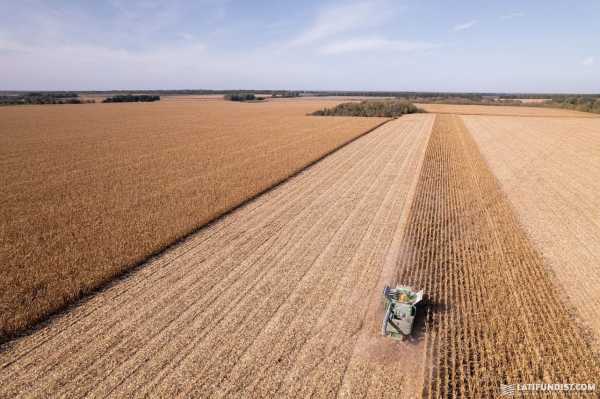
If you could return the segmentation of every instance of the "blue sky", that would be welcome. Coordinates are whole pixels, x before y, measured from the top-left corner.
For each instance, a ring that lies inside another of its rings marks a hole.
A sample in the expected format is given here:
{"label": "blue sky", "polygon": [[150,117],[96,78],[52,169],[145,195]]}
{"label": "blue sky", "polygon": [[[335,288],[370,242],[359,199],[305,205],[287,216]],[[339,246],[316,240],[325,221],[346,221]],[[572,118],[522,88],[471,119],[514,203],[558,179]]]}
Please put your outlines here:
{"label": "blue sky", "polygon": [[212,89],[258,88],[271,89],[473,91],[535,92],[600,92],[600,1],[411,1],[372,0],[346,1],[290,1],[182,0],[162,1],[146,0],[72,1],[0,0],[0,90],[74,90],[207,88]]}

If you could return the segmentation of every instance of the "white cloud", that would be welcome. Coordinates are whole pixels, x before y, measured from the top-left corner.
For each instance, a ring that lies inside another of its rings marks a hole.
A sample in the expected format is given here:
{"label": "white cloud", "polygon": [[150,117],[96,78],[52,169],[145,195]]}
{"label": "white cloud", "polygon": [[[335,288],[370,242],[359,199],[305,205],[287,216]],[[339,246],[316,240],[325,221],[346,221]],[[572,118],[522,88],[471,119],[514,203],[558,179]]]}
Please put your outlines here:
{"label": "white cloud", "polygon": [[451,29],[454,31],[460,31],[468,29],[474,26],[478,21],[476,20],[472,20],[461,24],[456,25]]}
{"label": "white cloud", "polygon": [[501,21],[502,20],[506,20],[523,17],[525,16],[525,13],[521,12],[515,12],[513,13],[500,16]]}
{"label": "white cloud", "polygon": [[27,51],[26,47],[19,43],[15,41],[7,39],[0,37],[0,53],[3,52],[20,52]]}
{"label": "white cloud", "polygon": [[289,47],[304,46],[343,33],[375,26],[379,25],[389,18],[393,17],[391,10],[381,1],[369,1],[365,2],[352,3],[325,7],[319,11],[315,20],[309,28],[289,43]]}
{"label": "white cloud", "polygon": [[418,41],[392,40],[374,37],[366,38],[355,38],[344,40],[335,41],[319,48],[319,52],[323,54],[340,54],[354,52],[375,51],[406,52],[431,49],[438,46],[431,43]]}
{"label": "white cloud", "polygon": [[582,61],[582,65],[586,66],[590,66],[594,65],[595,61],[595,57],[591,56],[588,57],[587,57]]}
{"label": "white cloud", "polygon": [[35,2],[35,8],[28,2],[11,2],[5,14],[0,16],[0,38],[15,40],[30,47],[70,46],[93,46],[120,49],[152,50],[158,46],[165,47],[174,42],[176,44],[182,40],[195,41],[194,35],[207,36],[216,25],[214,19],[223,14],[228,0],[196,0],[192,1],[174,0],[167,2],[156,0],[108,0],[93,6],[80,4],[60,5],[49,2]]}
{"label": "white cloud", "polygon": [[398,11],[398,6],[385,0],[355,2],[326,6],[317,11],[315,19],[308,28],[290,41],[283,45],[283,49],[309,46],[321,54],[331,55],[358,52],[376,51],[403,52],[430,49],[437,46],[431,43],[420,41],[387,39],[373,34],[376,30],[385,26],[387,22],[394,19],[394,12]]}
{"label": "white cloud", "polygon": [[[133,51],[102,46],[78,44],[77,45],[41,46],[18,45],[18,53],[4,53],[0,50],[0,74],[13,84],[10,88],[35,90],[42,89],[56,90],[73,89],[89,89],[101,87],[107,89],[116,88],[139,87],[143,86],[144,80],[168,82],[188,70],[197,68],[206,56],[205,45],[200,42],[186,42],[185,45],[158,47],[151,50]],[[44,64],[44,68],[38,67]]]}
{"label": "white cloud", "polygon": [[186,32],[182,32],[177,35],[177,36],[184,40],[189,41],[191,41],[195,39],[194,35],[191,34]]}

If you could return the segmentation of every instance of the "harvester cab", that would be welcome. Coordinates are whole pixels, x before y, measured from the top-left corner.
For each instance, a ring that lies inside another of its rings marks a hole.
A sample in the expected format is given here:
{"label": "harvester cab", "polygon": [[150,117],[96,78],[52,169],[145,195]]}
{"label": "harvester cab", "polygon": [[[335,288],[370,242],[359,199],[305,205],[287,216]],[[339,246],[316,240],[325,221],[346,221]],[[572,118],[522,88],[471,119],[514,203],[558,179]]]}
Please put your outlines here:
{"label": "harvester cab", "polygon": [[410,334],[412,330],[414,319],[416,315],[417,309],[416,305],[423,299],[423,291],[415,292],[409,286],[399,286],[392,288],[386,286],[383,293],[386,304],[385,309],[385,314],[382,327],[382,334],[391,338],[402,339]]}

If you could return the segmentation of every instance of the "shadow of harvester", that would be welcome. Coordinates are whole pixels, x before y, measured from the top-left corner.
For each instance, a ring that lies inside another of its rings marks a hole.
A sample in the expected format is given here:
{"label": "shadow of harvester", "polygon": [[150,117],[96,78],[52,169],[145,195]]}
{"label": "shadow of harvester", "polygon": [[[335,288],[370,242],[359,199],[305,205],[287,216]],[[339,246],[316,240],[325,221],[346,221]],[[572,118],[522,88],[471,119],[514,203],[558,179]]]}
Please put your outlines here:
{"label": "shadow of harvester", "polygon": [[413,324],[412,332],[406,339],[405,341],[410,344],[419,344],[434,327],[435,321],[439,319],[438,315],[446,313],[451,309],[452,305],[441,301],[437,301],[427,295],[425,295],[424,299],[416,305],[417,311]]}

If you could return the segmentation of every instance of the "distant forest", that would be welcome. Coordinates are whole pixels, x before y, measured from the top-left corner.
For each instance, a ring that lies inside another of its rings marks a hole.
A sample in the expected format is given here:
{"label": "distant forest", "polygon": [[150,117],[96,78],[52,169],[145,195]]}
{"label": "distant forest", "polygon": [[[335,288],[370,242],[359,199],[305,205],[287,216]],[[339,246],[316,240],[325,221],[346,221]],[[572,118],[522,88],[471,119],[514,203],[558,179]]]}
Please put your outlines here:
{"label": "distant forest", "polygon": [[224,95],[224,99],[230,101],[244,102],[261,101],[265,99],[264,97],[258,97],[253,93],[232,93],[230,94],[226,94]]}
{"label": "distant forest", "polygon": [[[415,102],[428,102],[439,103],[462,104],[505,105],[564,108],[588,112],[600,113],[600,94],[536,93],[506,93],[498,92],[494,93],[474,92],[429,92],[407,91],[341,91],[295,90],[221,90],[190,89],[188,90],[146,90],[134,91],[142,95],[154,96],[169,95],[227,95],[232,96],[250,93],[257,95],[269,95],[282,98],[306,96],[342,96],[365,97],[390,97]],[[0,105],[21,104],[65,104],[93,102],[93,100],[80,100],[79,95],[131,96],[131,90],[117,90],[115,91],[83,91],[61,92],[0,92]],[[546,99],[544,103],[523,103],[518,99]]]}
{"label": "distant forest", "polygon": [[72,104],[93,103],[95,100],[82,100],[77,92],[26,92],[24,93],[12,93],[0,94],[0,105],[25,105],[48,104]]}
{"label": "distant forest", "polygon": [[319,116],[347,116],[370,117],[399,117],[405,114],[424,112],[423,110],[418,108],[413,104],[409,102],[401,100],[367,100],[359,102],[349,102],[343,103],[331,108],[326,108],[313,112],[312,115]]}
{"label": "distant forest", "polygon": [[126,95],[117,95],[105,98],[102,102],[105,103],[112,103],[133,102],[152,102],[161,100],[159,95],[134,95],[128,94]]}
{"label": "distant forest", "polygon": [[[413,102],[428,102],[460,104],[506,105],[565,108],[588,112],[600,113],[600,94],[537,93],[469,92],[430,92],[408,91],[330,91],[308,90],[219,90],[192,89],[188,90],[166,90],[140,91],[140,93],[160,95],[184,95],[188,94],[203,95],[211,94],[226,95],[232,95],[246,93],[253,93],[257,95],[270,95],[277,97],[322,96],[385,97],[397,98]],[[548,99],[543,103],[536,103],[532,104],[516,101],[520,99]],[[106,94],[107,92],[82,92],[79,94]],[[112,94],[119,92],[108,92]]]}

